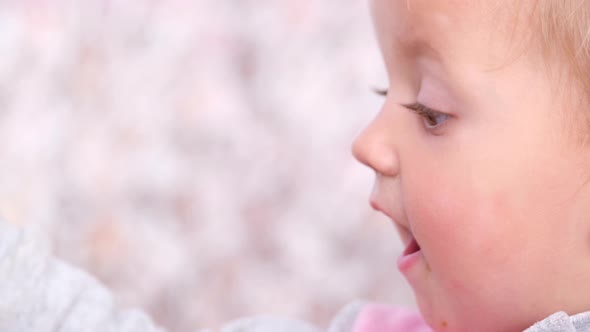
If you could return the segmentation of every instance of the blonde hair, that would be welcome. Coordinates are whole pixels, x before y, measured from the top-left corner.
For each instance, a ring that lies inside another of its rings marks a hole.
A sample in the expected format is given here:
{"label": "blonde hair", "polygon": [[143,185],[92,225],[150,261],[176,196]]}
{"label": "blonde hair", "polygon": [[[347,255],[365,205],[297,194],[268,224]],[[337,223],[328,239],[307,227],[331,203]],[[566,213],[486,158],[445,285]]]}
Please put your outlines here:
{"label": "blonde hair", "polygon": [[545,55],[550,57],[550,60],[565,60],[568,64],[568,68],[575,79],[579,81],[580,86],[583,90],[584,94],[590,96],[590,1],[584,0],[543,0],[536,3],[535,13],[536,20],[535,24],[538,31],[538,38],[543,51]]}
{"label": "blonde hair", "polygon": [[[533,50],[539,50],[547,67],[552,74],[551,79],[555,81],[555,85],[559,90],[555,92],[562,96],[569,105],[569,110],[563,110],[564,115],[569,119],[568,123],[581,130],[582,135],[580,143],[586,146],[590,145],[590,0],[537,0],[531,1],[523,0],[516,11],[521,13],[520,9],[526,7],[530,9],[530,20],[524,20],[529,25],[526,30]],[[570,109],[580,109],[582,112],[571,112]]]}

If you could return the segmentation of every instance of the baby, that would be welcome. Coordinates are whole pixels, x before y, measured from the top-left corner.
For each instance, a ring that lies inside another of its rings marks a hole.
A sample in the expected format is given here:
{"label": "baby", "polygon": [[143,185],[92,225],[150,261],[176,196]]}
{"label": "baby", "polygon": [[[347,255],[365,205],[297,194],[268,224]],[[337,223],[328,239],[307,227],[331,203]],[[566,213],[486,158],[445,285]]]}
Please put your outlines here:
{"label": "baby", "polygon": [[[376,179],[370,201],[372,206],[392,219],[406,247],[396,264],[413,289],[423,318],[434,331],[516,332],[560,310],[570,315],[590,310],[590,148],[587,144],[590,132],[590,2],[577,0],[516,1],[512,0],[373,0],[371,4],[378,37],[390,84],[383,107],[373,121],[354,142],[353,151],[357,159],[375,171]],[[553,323],[560,320],[567,329],[554,326],[543,331],[590,331],[589,312],[570,318],[563,312],[549,319]]]}
{"label": "baby", "polygon": [[[376,178],[370,204],[392,219],[406,247],[396,264],[413,289],[420,309],[420,314],[401,308],[358,303],[345,308],[330,327],[330,332],[414,332],[433,331],[466,332],[571,332],[590,331],[590,149],[587,143],[590,135],[590,2],[579,0],[371,0],[371,6],[390,85],[382,109],[352,145],[355,157],[375,171]],[[0,303],[0,331],[157,331],[148,318],[136,312],[122,312],[114,308],[108,292],[88,276],[47,256],[37,254],[27,234],[4,225],[0,230]],[[260,332],[319,331],[309,324],[274,318],[248,318],[228,325],[224,331]]]}

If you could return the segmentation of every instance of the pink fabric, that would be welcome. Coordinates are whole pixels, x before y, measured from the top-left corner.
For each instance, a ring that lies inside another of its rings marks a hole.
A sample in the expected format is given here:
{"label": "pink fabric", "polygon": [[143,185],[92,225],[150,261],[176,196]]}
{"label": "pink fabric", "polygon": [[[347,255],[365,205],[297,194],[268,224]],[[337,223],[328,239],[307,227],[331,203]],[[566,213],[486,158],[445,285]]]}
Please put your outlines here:
{"label": "pink fabric", "polygon": [[424,321],[418,312],[405,308],[374,304],[368,304],[359,314],[354,325],[353,332],[432,332],[432,330]]}

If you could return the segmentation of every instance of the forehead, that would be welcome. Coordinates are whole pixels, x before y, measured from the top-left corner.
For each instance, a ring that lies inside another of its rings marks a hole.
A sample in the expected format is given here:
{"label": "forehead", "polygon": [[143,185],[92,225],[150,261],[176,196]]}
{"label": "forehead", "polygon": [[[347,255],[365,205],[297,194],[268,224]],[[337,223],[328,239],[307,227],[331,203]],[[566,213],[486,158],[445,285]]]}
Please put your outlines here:
{"label": "forehead", "polygon": [[[417,53],[423,53],[440,56],[439,51],[452,49],[450,46],[461,46],[472,47],[483,44],[482,38],[489,39],[506,29],[514,16],[510,14],[514,1],[497,0],[370,0],[373,17],[377,31],[378,38],[385,55],[392,52]],[[455,54],[444,54],[449,57]]]}

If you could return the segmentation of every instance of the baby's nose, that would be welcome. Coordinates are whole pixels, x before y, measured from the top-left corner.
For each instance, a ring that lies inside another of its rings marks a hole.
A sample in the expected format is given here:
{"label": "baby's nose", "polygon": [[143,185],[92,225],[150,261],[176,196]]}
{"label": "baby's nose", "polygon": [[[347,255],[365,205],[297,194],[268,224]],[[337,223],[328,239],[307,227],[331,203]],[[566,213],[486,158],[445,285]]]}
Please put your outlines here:
{"label": "baby's nose", "polygon": [[384,176],[389,176],[393,177],[398,175],[399,169],[399,165],[397,153],[390,131],[391,128],[387,128],[386,123],[384,124],[384,119],[381,119],[381,115],[378,115],[355,139],[352,145],[352,153],[357,160]]}

